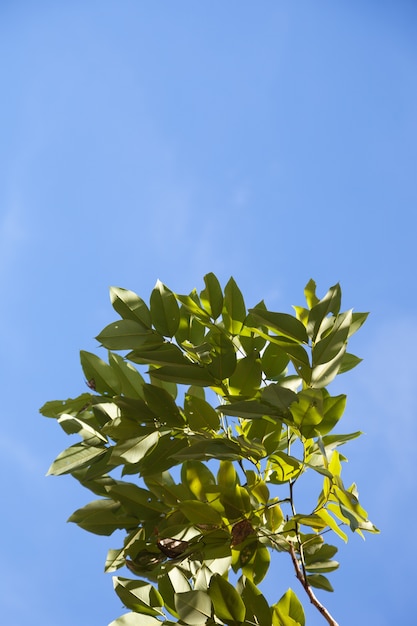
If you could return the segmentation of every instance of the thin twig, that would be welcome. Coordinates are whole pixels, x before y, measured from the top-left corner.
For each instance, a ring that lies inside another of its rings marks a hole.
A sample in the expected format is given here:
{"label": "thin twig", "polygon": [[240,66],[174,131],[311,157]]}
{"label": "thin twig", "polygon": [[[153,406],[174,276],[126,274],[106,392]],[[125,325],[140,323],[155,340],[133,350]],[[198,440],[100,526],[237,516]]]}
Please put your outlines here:
{"label": "thin twig", "polygon": [[294,547],[291,543],[289,550],[297,578],[303,587],[309,598],[311,602],[317,609],[321,614],[327,621],[330,626],[339,626],[335,619],[331,615],[325,607],[321,603],[317,598],[314,593],[311,587],[308,583],[300,567],[295,551]]}

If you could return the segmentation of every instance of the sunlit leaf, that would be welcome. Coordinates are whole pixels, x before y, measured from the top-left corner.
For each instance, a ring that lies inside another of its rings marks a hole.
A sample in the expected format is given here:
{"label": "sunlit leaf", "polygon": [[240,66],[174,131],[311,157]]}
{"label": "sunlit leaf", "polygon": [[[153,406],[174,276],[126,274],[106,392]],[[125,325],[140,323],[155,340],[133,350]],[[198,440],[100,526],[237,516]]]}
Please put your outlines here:
{"label": "sunlit leaf", "polygon": [[179,309],[175,296],[162,282],[158,280],[151,294],[150,303],[150,309],[152,322],[157,332],[164,336],[173,337],[178,327],[180,318]]}
{"label": "sunlit leaf", "polygon": [[231,277],[226,285],[224,290],[223,313],[223,319],[226,330],[233,335],[237,335],[241,330],[246,317],[246,309],[242,293],[233,278]]}
{"label": "sunlit leaf", "polygon": [[212,273],[209,273],[204,276],[205,289],[201,292],[200,297],[204,307],[209,313],[213,319],[217,319],[222,312],[223,304],[223,293],[219,282],[216,276]]}
{"label": "sunlit leaf", "polygon": [[292,589],[288,589],[286,593],[281,597],[278,603],[273,606],[273,609],[278,618],[278,624],[281,626],[305,626],[305,617],[303,608],[298,598]]}

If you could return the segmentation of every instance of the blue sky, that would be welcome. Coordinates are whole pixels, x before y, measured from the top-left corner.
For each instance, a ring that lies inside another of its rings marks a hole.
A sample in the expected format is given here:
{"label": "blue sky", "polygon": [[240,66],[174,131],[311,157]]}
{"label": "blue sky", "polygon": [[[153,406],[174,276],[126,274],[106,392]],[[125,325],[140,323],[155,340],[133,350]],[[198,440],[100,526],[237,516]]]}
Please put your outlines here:
{"label": "blue sky", "polygon": [[[128,287],[146,299],[158,278],[178,293],[202,287],[202,275],[213,270],[224,283],[233,274],[251,306],[264,297],[269,308],[284,311],[303,302],[303,286],[313,276],[321,294],[340,280],[346,308],[372,312],[368,322],[352,343],[352,350],[365,359],[359,368],[341,378],[333,390],[349,394],[343,431],[363,430],[367,435],[347,446],[346,482],[357,480],[362,502],[382,534],[363,541],[352,535],[347,547],[340,546],[341,569],[330,576],[336,593],[320,595],[343,626],[411,624],[417,607],[413,571],[417,551],[413,535],[416,512],[416,461],[415,356],[417,349],[416,243],[417,171],[417,4],[403,0],[279,1],[177,2],[3,0],[0,6],[0,283],[3,295],[0,309],[3,395],[0,446],[3,476],[2,521],[1,615],[7,626],[102,626],[123,612],[109,576],[102,574],[107,548],[118,546],[119,538],[95,537],[64,521],[92,497],[71,478],[44,478],[51,460],[72,442],[55,423],[39,416],[38,409],[45,401],[79,395],[86,387],[79,364],[79,349],[98,351],[95,335],[114,318],[108,296],[109,285]],[[279,555],[267,593],[272,602],[296,581]],[[308,626],[323,623],[307,606]]]}

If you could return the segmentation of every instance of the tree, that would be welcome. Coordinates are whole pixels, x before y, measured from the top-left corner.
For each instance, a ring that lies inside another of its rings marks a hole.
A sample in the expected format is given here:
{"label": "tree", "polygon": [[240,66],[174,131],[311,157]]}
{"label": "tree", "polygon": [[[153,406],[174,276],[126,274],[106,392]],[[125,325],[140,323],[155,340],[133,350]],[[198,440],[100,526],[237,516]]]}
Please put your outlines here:
{"label": "tree", "polygon": [[[123,545],[108,551],[105,570],[112,573],[126,566],[135,577],[114,576],[114,589],[129,612],[112,622],[111,626],[227,625],[232,626],[305,626],[303,605],[290,588],[271,607],[258,587],[268,572],[271,554],[282,553],[290,558],[297,578],[310,600],[329,624],[337,624],[316,595],[315,589],[333,591],[327,574],[339,567],[334,557],[338,548],[327,542],[328,531],[347,541],[346,528],[363,536],[363,532],[378,532],[359,503],[356,485],[345,487],[341,477],[342,462],[346,460],[339,448],[362,433],[335,434],[346,405],[346,395],[331,396],[326,388],[336,376],[355,367],[361,360],[346,351],[348,339],[366,321],[367,313],[341,312],[341,289],[337,283],[319,300],[313,279],[305,286],[306,307],[294,306],[295,315],[268,311],[263,301],[247,311],[241,292],[232,277],[223,290],[212,272],[204,277],[205,286],[200,294],[177,295],[158,281],[150,296],[150,306],[130,290],[111,288],[111,303],[121,318],[105,327],[96,339],[108,350],[108,363],[92,353],[81,351],[81,365],[90,391],[70,400],[47,402],[41,409],[42,414],[56,419],[66,433],[79,435],[82,439],[61,453],[51,465],[49,475],[70,474],[99,498],[73,513],[69,519],[87,531],[109,536],[118,528],[126,532]],[[308,473],[318,487],[314,505],[306,510],[300,486]]]}

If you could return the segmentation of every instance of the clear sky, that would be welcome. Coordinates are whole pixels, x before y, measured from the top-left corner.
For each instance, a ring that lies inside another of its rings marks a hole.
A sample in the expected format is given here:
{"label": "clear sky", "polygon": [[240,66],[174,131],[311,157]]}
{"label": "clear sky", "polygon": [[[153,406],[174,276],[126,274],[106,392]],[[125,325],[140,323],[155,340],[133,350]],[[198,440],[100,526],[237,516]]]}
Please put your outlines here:
{"label": "clear sky", "polygon": [[[3,479],[1,519],[2,552],[0,612],[6,626],[103,626],[124,612],[109,575],[102,574],[107,549],[119,545],[119,537],[96,537],[65,521],[72,512],[93,498],[70,477],[44,478],[50,463],[71,442],[55,422],[39,416],[38,409],[45,401],[75,396],[86,390],[78,350],[100,351],[94,338],[114,317],[107,292],[110,285],[130,288],[146,299],[158,278],[179,293],[202,287],[202,275],[213,270],[224,283],[233,274],[251,307],[264,297],[270,309],[290,312],[291,304],[303,304],[303,286],[313,276],[321,294],[340,280],[346,308],[372,312],[368,322],[353,341],[352,348],[365,362],[340,379],[333,391],[348,393],[348,408],[340,428],[344,433],[362,430],[367,434],[346,447],[345,482],[357,481],[363,504],[383,534],[362,539],[352,535],[347,548],[340,546],[340,569],[330,576],[336,593],[319,595],[343,626],[414,624],[417,607],[414,572],[417,552],[414,534],[417,487],[415,442],[417,437],[415,365],[417,346],[416,245],[417,217],[417,4],[410,0],[315,0],[212,1],[2,0],[0,7],[0,251],[2,386],[0,455]],[[291,585],[303,596],[280,554],[266,591],[272,603]],[[307,608],[308,626],[322,624],[318,614]]]}

